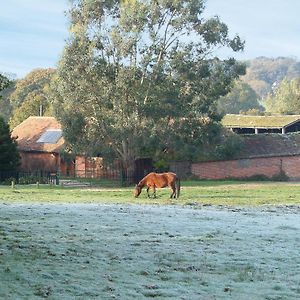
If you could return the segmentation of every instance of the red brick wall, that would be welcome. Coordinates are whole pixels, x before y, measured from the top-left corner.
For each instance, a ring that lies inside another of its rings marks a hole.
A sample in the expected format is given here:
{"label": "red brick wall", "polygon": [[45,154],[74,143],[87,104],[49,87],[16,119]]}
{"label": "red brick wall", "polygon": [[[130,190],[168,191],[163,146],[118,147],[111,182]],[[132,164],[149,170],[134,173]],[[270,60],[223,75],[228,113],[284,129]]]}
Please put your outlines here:
{"label": "red brick wall", "polygon": [[75,173],[76,177],[94,178],[98,178],[102,176],[103,174],[103,159],[100,157],[94,157],[76,156],[75,166],[76,164]]}
{"label": "red brick wall", "polygon": [[76,156],[75,162],[76,168],[75,166],[76,177],[86,177],[86,157],[84,156]]}
{"label": "red brick wall", "polygon": [[286,156],[284,157],[256,158],[225,161],[205,162],[199,163],[195,163],[191,165],[191,173],[201,179],[213,179],[236,178],[250,177],[256,175],[264,175],[268,177],[271,177],[279,173],[281,168],[291,180],[300,180],[300,156]]}
{"label": "red brick wall", "polygon": [[59,161],[60,159],[58,154],[46,153],[24,152],[20,152],[21,160],[21,170],[24,171],[30,172],[31,171],[47,171],[54,172],[58,170],[59,168]]}

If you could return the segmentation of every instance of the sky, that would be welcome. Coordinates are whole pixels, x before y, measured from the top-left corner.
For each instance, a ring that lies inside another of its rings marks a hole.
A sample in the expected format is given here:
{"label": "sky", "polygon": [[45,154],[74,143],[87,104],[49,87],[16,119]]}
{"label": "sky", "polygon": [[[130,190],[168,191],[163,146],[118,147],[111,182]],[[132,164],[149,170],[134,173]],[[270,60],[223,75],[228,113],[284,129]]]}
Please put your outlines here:
{"label": "sky", "polygon": [[[69,0],[0,0],[0,72],[13,75],[17,78],[22,78],[35,68],[43,68],[56,67],[63,50],[68,34],[68,19],[65,13],[69,6]],[[300,0],[206,0],[205,18],[218,15],[223,22],[228,25],[231,37],[237,34],[246,41],[244,53],[239,54],[222,50],[216,54],[223,58],[233,56],[240,60],[252,59],[256,57],[263,56],[275,58],[281,56],[300,59]]]}

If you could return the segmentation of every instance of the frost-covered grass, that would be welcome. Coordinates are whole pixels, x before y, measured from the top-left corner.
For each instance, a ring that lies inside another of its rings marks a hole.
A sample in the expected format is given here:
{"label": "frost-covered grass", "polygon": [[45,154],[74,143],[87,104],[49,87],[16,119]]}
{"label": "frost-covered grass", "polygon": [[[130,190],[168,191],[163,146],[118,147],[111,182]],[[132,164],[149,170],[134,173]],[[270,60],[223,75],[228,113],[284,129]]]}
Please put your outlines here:
{"label": "frost-covered grass", "polygon": [[157,190],[157,199],[147,199],[145,188],[138,199],[133,197],[133,186],[124,188],[114,187],[99,186],[91,188],[69,188],[42,186],[17,186],[14,190],[10,187],[0,186],[0,203],[82,203],[125,204],[176,204],[183,205],[187,204],[194,205],[200,204],[211,205],[248,206],[253,206],[266,204],[275,205],[287,204],[288,205],[300,205],[300,183],[264,182],[251,182],[219,181],[194,181],[190,182],[182,182],[181,194],[179,199],[169,199],[170,192],[168,188]]}
{"label": "frost-covered grass", "polygon": [[[300,225],[299,220],[300,210],[298,206],[264,206],[232,208],[217,206],[208,207],[199,205],[181,206],[176,205],[80,204],[49,203],[49,191],[40,190],[38,195],[36,190],[17,189],[25,198],[29,195],[38,197],[41,202],[20,204],[10,203],[8,197],[14,192],[1,188],[1,197],[6,204],[0,204],[0,299],[152,299],[252,299],[300,299],[299,251],[300,247]],[[63,197],[59,200],[67,201],[76,195],[75,191],[61,191],[54,189],[52,197]],[[101,191],[86,191],[86,195],[101,195]],[[121,189],[116,196],[120,198],[129,191]],[[77,190],[79,199],[84,199],[81,190]],[[186,189],[185,193],[193,195],[196,191]],[[208,188],[203,188],[203,194],[209,194]]]}

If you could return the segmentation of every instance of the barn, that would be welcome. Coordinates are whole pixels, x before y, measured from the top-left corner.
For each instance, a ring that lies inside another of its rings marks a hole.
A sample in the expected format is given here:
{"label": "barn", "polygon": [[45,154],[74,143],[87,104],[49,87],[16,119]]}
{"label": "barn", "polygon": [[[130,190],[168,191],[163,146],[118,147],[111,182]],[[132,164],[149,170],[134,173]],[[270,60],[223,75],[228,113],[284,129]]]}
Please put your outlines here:
{"label": "barn", "polygon": [[106,172],[108,171],[103,169],[103,159],[100,157],[91,157],[81,154],[71,155],[68,159],[65,150],[65,142],[61,125],[56,118],[52,117],[36,116],[31,116],[12,130],[12,137],[16,138],[17,143],[21,158],[21,164],[20,171],[27,172],[33,172],[40,171],[49,173],[59,173],[60,175],[74,177],[90,177],[88,178],[101,177]]}
{"label": "barn", "polygon": [[247,178],[262,178],[279,179],[282,174],[286,179],[286,175],[290,180],[300,180],[300,115],[253,116],[228,114],[224,116],[221,122],[224,127],[240,135],[242,140],[242,147],[240,151],[230,159],[221,161],[211,161],[191,163],[192,162],[172,162],[170,166],[173,171],[177,172],[183,176],[190,174],[200,179],[225,179],[234,178],[238,179]]}
{"label": "barn", "polygon": [[21,171],[32,172],[36,171],[55,172],[59,171],[63,167],[62,164],[60,154],[63,151],[65,144],[62,134],[61,124],[53,117],[45,117],[31,116],[12,130],[12,135],[16,140],[21,158]]}
{"label": "barn", "polygon": [[283,115],[261,116],[240,115],[232,114],[228,114],[224,116],[221,122],[223,126],[229,129],[238,134],[249,134],[272,133],[278,133],[283,134],[300,131],[300,115]]}

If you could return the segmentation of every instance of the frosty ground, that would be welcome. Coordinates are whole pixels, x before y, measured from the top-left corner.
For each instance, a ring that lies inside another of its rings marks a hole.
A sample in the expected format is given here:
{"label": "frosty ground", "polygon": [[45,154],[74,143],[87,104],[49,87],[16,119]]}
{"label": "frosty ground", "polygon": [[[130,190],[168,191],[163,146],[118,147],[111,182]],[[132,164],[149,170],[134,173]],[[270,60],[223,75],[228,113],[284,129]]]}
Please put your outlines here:
{"label": "frosty ground", "polygon": [[300,293],[300,234],[300,206],[269,206],[234,208],[219,206],[203,206],[199,205],[185,206],[75,204],[0,204],[0,299],[148,299],[152,298],[161,299],[300,299]]}

